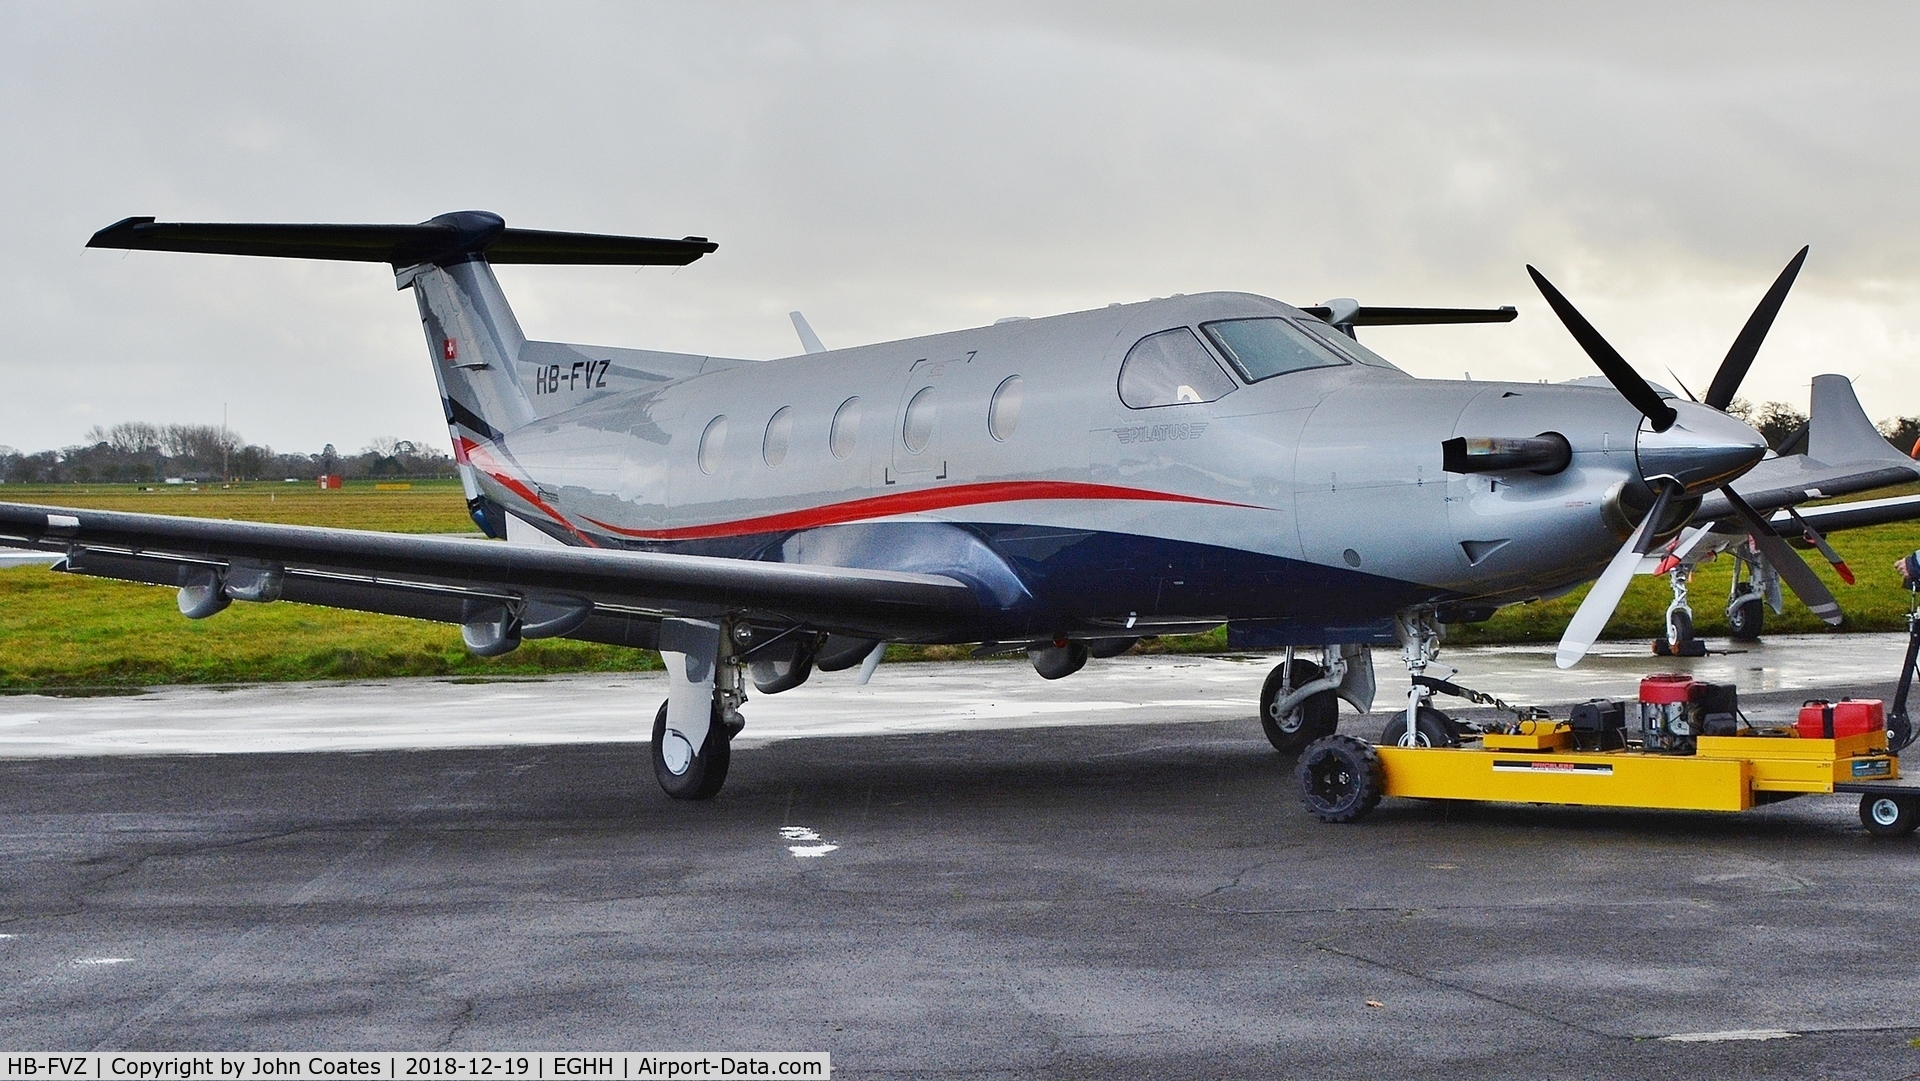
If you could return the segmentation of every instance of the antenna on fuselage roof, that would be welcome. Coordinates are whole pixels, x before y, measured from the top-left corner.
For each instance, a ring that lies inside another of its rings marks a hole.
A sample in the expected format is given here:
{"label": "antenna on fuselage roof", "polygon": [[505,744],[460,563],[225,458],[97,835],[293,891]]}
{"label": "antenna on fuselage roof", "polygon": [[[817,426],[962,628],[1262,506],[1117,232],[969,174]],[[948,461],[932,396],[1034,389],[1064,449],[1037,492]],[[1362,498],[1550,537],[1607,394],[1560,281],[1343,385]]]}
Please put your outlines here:
{"label": "antenna on fuselage roof", "polygon": [[809,354],[826,352],[826,349],[801,312],[796,310],[789,313],[792,322],[805,352]]}

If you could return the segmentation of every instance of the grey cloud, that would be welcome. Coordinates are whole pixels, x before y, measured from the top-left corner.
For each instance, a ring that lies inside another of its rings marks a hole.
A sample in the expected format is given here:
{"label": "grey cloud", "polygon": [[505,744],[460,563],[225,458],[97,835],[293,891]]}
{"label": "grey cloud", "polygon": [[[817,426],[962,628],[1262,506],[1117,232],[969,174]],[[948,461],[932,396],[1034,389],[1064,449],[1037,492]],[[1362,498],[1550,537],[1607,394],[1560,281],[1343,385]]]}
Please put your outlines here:
{"label": "grey cloud", "polygon": [[423,437],[439,427],[412,306],[381,269],[82,251],[88,233],[126,214],[233,220],[418,220],[450,208],[487,207],[524,226],[715,237],[721,252],[681,271],[514,267],[501,274],[529,331],[543,336],[757,357],[797,351],[784,312],[802,307],[830,344],[849,344],[1177,292],[1243,288],[1302,302],[1339,294],[1403,303],[1519,303],[1524,317],[1511,327],[1380,332],[1378,342],[1421,374],[1566,379],[1589,370],[1526,285],[1522,263],[1542,265],[1653,378],[1668,364],[1701,382],[1766,283],[1801,242],[1815,254],[1752,379],[1753,396],[1794,399],[1814,370],[1859,373],[1879,413],[1920,412],[1920,391],[1903,380],[1920,329],[1914,212],[1920,81],[1904,52],[1920,20],[1900,6],[1849,6],[1844,22],[1806,6],[1599,6],[1574,16],[1546,6],[1322,5],[11,5],[0,11],[0,127],[9,240],[0,250],[0,313],[12,331],[1,357],[0,441],[31,448],[73,442],[88,425],[127,419],[206,421],[229,401],[240,429],[284,446],[359,445],[377,433]]}

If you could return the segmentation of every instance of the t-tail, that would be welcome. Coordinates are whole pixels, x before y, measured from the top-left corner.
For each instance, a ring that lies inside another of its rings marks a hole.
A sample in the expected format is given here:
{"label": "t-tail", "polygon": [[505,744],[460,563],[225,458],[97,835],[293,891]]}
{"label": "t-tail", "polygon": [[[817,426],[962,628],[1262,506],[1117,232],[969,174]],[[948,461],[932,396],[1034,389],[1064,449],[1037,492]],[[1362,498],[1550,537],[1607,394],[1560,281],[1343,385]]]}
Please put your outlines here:
{"label": "t-tail", "polygon": [[474,456],[500,456],[499,437],[547,412],[541,391],[550,377],[603,379],[607,362],[576,358],[563,368],[549,355],[557,346],[527,341],[491,269],[491,263],[638,265],[683,266],[718,248],[704,238],[662,239],[507,228],[500,216],[479,210],[444,214],[416,225],[161,223],[152,218],[128,218],[94,234],[88,247],[376,262],[392,265],[398,287],[414,291],[470,513],[483,531],[496,539],[506,536],[506,514],[478,484]]}

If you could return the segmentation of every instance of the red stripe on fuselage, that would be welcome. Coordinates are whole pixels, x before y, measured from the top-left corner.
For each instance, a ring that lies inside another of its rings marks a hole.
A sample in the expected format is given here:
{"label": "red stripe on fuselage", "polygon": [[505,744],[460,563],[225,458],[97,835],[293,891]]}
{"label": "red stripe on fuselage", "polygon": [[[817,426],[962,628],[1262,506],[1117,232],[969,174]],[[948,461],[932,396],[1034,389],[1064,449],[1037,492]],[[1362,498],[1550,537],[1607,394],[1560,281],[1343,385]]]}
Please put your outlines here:
{"label": "red stripe on fuselage", "polygon": [[586,546],[599,547],[598,543],[581,531],[555,509],[542,500],[531,487],[504,472],[504,468],[484,446],[469,440],[461,439],[470,458],[476,457],[480,458],[480,467],[487,475],[518,496],[548,515],[557,523],[579,538]]}
{"label": "red stripe on fuselage", "polygon": [[1022,481],[965,484],[888,494],[800,510],[726,522],[655,530],[639,530],[620,527],[590,518],[584,520],[624,537],[652,540],[695,540],[781,532],[864,521],[892,516],[1003,502],[1041,500],[1107,500],[1169,502],[1252,509],[1264,509],[1251,505],[1178,494],[1107,485],[1064,481]]}

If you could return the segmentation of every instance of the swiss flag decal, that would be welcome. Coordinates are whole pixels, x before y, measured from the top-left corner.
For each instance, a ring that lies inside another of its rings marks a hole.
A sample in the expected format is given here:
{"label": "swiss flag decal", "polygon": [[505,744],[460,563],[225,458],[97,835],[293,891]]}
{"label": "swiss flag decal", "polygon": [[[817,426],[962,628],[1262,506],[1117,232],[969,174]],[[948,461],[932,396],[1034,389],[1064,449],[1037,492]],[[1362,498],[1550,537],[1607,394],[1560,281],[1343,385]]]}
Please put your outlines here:
{"label": "swiss flag decal", "polygon": [[458,356],[457,342],[454,338],[448,337],[443,340],[443,355],[446,360],[456,360]]}

